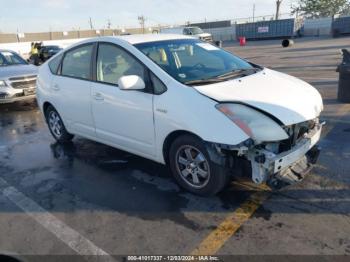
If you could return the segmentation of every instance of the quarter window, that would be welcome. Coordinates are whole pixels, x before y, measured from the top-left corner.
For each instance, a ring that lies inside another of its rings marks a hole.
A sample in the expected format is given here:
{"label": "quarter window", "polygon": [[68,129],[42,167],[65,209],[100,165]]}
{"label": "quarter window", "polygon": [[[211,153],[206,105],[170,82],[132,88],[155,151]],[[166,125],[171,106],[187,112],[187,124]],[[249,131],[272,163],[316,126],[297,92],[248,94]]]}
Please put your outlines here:
{"label": "quarter window", "polygon": [[151,72],[150,77],[153,85],[154,93],[154,94],[159,95],[165,92],[167,89],[165,85],[152,73]]}
{"label": "quarter window", "polygon": [[86,79],[91,79],[91,71],[90,71],[92,51],[93,49],[93,45],[84,45],[84,46],[76,48],[66,53],[62,63],[62,70],[61,74],[65,76]]}
{"label": "quarter window", "polygon": [[57,74],[58,69],[62,58],[63,54],[61,54],[57,56],[50,61],[48,65],[49,65],[50,70],[53,74]]}
{"label": "quarter window", "polygon": [[111,84],[117,84],[120,77],[127,75],[136,75],[140,76],[145,81],[145,70],[144,66],[126,51],[114,45],[101,43],[103,44],[99,44],[98,54],[97,61],[97,81],[103,82]]}

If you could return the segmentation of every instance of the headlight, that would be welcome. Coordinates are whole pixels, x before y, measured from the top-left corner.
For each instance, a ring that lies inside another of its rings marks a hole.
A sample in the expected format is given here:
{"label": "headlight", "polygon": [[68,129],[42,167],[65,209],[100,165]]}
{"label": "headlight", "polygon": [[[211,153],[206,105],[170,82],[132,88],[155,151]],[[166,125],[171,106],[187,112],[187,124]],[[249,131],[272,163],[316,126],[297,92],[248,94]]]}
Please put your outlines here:
{"label": "headlight", "polygon": [[239,127],[249,136],[253,139],[258,142],[263,142],[278,141],[283,140],[288,138],[287,133],[273,120],[267,116],[247,106],[239,104],[231,104],[225,103],[216,105],[217,109],[224,114],[233,122]]}
{"label": "headlight", "polygon": [[5,87],[7,86],[6,82],[2,80],[0,80],[0,88]]}

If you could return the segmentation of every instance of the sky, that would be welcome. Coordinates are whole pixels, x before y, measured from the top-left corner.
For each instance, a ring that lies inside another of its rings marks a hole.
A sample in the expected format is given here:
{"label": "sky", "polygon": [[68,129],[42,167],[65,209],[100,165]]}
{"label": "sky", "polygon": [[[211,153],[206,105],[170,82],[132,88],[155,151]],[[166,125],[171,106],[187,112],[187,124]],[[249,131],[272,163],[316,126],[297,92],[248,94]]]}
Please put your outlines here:
{"label": "sky", "polygon": [[[101,29],[106,28],[109,20],[110,20],[112,28],[122,28],[139,27],[137,16],[144,15],[146,19],[146,26],[150,27],[159,24],[167,25],[178,24],[182,24],[187,21],[196,22],[211,21],[229,19],[245,18],[253,16],[253,6],[255,3],[255,16],[273,15],[275,12],[275,0],[0,0],[0,32],[33,32],[64,31],[82,29],[89,29],[89,18],[91,17],[94,29]],[[291,0],[283,0],[281,8],[281,13],[290,13]]]}

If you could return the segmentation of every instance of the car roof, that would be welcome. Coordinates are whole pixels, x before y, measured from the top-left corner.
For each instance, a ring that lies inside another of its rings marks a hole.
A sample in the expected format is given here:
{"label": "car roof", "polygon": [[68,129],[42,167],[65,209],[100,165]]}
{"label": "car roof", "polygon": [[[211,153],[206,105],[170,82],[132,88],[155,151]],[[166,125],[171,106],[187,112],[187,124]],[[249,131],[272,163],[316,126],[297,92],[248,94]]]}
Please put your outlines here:
{"label": "car roof", "polygon": [[110,36],[90,39],[90,41],[96,40],[101,41],[105,40],[106,39],[118,39],[123,40],[133,45],[135,44],[153,42],[170,40],[185,39],[194,39],[193,37],[179,34],[137,34],[133,35],[112,36]]}
{"label": "car roof", "polygon": [[130,43],[131,44],[145,43],[149,42],[164,41],[168,40],[185,39],[193,39],[193,37],[183,35],[179,34],[138,34],[134,35],[131,35],[117,36],[117,38],[120,38]]}
{"label": "car roof", "polygon": [[9,52],[17,54],[15,51],[7,49],[0,49],[0,52]]}
{"label": "car roof", "polygon": [[105,42],[103,41],[111,42],[115,42],[118,40],[133,45],[143,43],[147,43],[154,42],[171,40],[192,39],[197,39],[193,37],[185,35],[177,34],[137,34],[133,35],[111,36],[94,37],[76,43],[68,47],[66,50],[72,49],[77,47],[81,45],[97,42]]}

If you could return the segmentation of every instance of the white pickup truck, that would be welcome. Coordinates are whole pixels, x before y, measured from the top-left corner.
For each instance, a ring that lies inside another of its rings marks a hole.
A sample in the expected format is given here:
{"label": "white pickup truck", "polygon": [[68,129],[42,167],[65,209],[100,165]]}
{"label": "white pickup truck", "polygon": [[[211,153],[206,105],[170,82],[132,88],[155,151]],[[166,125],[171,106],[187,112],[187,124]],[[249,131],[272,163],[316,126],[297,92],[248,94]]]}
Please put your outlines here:
{"label": "white pickup truck", "polygon": [[189,35],[197,38],[204,41],[209,42],[213,42],[213,38],[211,34],[209,33],[205,33],[201,28],[193,26],[194,27],[181,27],[165,28],[161,29],[160,33],[169,34],[176,34]]}

